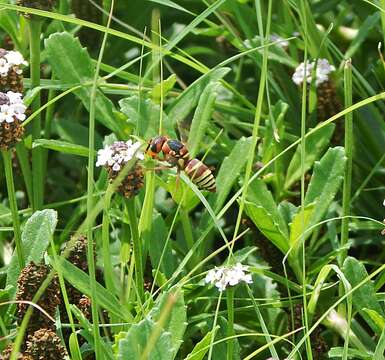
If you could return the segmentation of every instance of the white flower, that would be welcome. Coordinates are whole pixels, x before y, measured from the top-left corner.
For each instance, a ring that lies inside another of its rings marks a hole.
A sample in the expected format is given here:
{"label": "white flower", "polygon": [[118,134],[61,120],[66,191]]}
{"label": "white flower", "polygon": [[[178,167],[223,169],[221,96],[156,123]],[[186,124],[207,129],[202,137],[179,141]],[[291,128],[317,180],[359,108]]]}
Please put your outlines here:
{"label": "white flower", "polygon": [[23,104],[22,94],[20,93],[15,92],[11,91],[8,91],[6,94],[9,99],[11,105],[16,104]]}
{"label": "white flower", "polygon": [[238,263],[236,265],[228,267],[222,267],[211,269],[207,274],[205,280],[206,283],[210,283],[216,286],[219,291],[223,291],[229,286],[234,286],[242,282],[248,283],[252,283],[252,277],[250,273],[248,273],[248,267]]}
{"label": "white flower", "polygon": [[289,46],[289,42],[286,40],[285,40],[280,36],[276,34],[271,34],[270,37],[270,41],[273,42],[278,42],[275,45],[283,49],[285,49]]}
{"label": "white flower", "polygon": [[0,58],[0,76],[4,77],[5,76],[7,75],[10,68],[10,67],[6,59],[2,58]]}
{"label": "white flower", "polygon": [[385,205],[385,200],[384,198],[383,205],[384,207]]}
{"label": "white flower", "polygon": [[21,53],[17,51],[8,51],[4,56],[10,66],[28,65],[28,62],[25,61]]}
{"label": "white flower", "polygon": [[0,123],[4,122],[5,120],[7,123],[11,123],[14,122],[14,118],[15,114],[13,107],[10,105],[6,105],[6,104],[0,106]]}
{"label": "white flower", "polygon": [[123,166],[135,157],[140,160],[144,160],[144,153],[139,148],[143,145],[139,142],[133,143],[131,139],[126,142],[122,141],[118,141],[98,151],[98,156],[96,166],[106,166],[111,167],[113,171],[117,172],[121,170],[123,164]]}
{"label": "white flower", "polygon": [[316,66],[315,81],[317,86],[329,79],[329,74],[334,71],[335,71],[335,67],[329,63],[327,59],[319,59],[317,62],[317,66],[315,61],[311,62],[307,62],[306,67],[306,72],[305,69],[305,64],[301,63],[296,69],[292,77],[293,82],[298,85],[302,84],[305,78],[308,83],[311,83],[313,70]]}
{"label": "white flower", "polygon": [[109,147],[110,146],[106,146],[104,149],[100,149],[97,154],[98,154],[96,165],[97,167],[107,165],[108,161],[109,161],[113,154],[113,153]]}

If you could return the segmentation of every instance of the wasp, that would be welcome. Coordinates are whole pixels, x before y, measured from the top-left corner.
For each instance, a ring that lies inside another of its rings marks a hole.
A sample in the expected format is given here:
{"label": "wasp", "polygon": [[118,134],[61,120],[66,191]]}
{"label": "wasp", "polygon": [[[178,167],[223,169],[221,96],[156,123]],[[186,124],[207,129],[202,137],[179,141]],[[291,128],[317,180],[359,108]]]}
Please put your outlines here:
{"label": "wasp", "polygon": [[[148,155],[155,159],[167,161],[171,166],[177,166],[178,170],[184,170],[187,175],[191,180],[199,189],[214,192],[216,191],[215,177],[210,169],[201,161],[197,159],[191,159],[186,145],[179,141],[180,140],[171,139],[165,136],[158,136],[149,141],[146,151]],[[159,153],[163,153],[163,158],[160,157]]]}

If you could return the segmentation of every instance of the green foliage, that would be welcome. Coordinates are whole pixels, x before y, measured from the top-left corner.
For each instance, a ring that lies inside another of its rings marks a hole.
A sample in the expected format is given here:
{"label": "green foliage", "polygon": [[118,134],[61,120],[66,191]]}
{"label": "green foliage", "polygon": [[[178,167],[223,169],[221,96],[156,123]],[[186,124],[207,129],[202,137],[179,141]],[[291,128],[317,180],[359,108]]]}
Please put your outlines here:
{"label": "green foliage", "polygon": [[[43,259],[44,254],[50,243],[50,239],[53,235],[58,221],[56,210],[48,209],[47,210],[37,211],[27,220],[22,233],[22,242],[24,258],[26,264],[33,262],[38,265]],[[16,282],[21,270],[18,263],[17,257],[13,256],[7,270],[7,285],[13,285],[13,295],[15,294],[16,288]]]}
{"label": "green foliage", "polygon": [[[385,255],[382,236],[384,212],[385,70],[379,43],[385,40],[385,1],[280,1],[224,0],[203,1],[177,0],[86,1],[60,0],[51,12],[15,5],[16,1],[0,0],[0,46],[20,51],[30,65],[19,66],[24,73],[24,103],[28,108],[23,137],[14,150],[3,150],[0,181],[0,301],[4,306],[0,308],[1,353],[9,343],[24,352],[33,318],[16,319],[23,304],[6,303],[15,298],[22,261],[48,264],[51,283],[42,285],[34,312],[51,323],[51,316],[71,358],[190,360],[293,358],[298,359],[384,359],[385,337],[384,288],[385,280]],[[216,182],[216,193],[198,189],[183,169],[191,158],[199,159],[211,170]],[[160,159],[146,151],[149,140],[161,134],[184,143],[189,153],[183,161],[165,147],[158,150]],[[106,146],[118,141],[138,141],[145,157],[129,161],[131,169],[122,167],[132,155],[129,150],[113,159]],[[305,90],[293,74],[302,61],[322,60]],[[225,291],[217,291],[222,274],[230,274]],[[239,263],[246,267],[234,274],[221,268]],[[0,147],[7,137],[2,132],[14,126],[0,122]],[[59,298],[60,306],[54,310],[45,302]],[[327,68],[326,59],[331,66],[329,74],[319,77]],[[61,294],[50,287],[59,281]],[[21,243],[23,257],[13,249]]]}

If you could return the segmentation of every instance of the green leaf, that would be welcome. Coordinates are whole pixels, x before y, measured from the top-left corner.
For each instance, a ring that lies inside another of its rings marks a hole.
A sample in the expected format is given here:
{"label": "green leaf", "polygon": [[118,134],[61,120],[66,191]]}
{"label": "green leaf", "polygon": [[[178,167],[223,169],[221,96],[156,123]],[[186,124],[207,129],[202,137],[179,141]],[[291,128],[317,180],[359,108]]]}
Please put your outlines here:
{"label": "green leaf", "polygon": [[[311,180],[304,201],[305,206],[315,203],[314,213],[309,222],[309,227],[321,221],[338,191],[343,179],[346,159],[344,150],[341,146],[329,149],[319,162],[316,162]],[[308,232],[306,236],[311,235]]]}
{"label": "green leaf", "polygon": [[[25,263],[27,266],[31,261],[37,264],[41,262],[52,237],[57,223],[57,211],[50,209],[35,212],[27,221],[22,232],[22,244]],[[7,271],[7,286],[13,286],[12,297],[15,295],[17,284],[17,280],[21,270],[19,266],[17,256],[12,256],[12,258]]]}
{"label": "green leaf", "polygon": [[[305,207],[303,212],[300,211],[294,216],[293,221],[290,225],[290,234],[289,241],[290,247],[297,248],[300,244],[300,239],[302,234],[308,227],[311,217],[313,214],[315,206],[314,204],[310,204]],[[296,250],[293,251],[296,252]]]}
{"label": "green leaf", "polygon": [[263,207],[273,218],[273,220],[278,226],[286,238],[289,238],[289,233],[287,225],[278,208],[274,200],[272,193],[268,189],[265,183],[262,180],[256,179],[248,186],[247,200],[253,203],[258,206]]}
{"label": "green leaf", "polygon": [[[67,33],[55,33],[45,40],[46,54],[54,73],[63,83],[72,85],[77,84],[83,84],[87,83],[92,84],[94,76],[94,67],[90,57],[86,49],[82,47],[78,39]],[[112,102],[101,92],[98,90],[96,100],[96,119],[109,129],[121,135],[123,134],[122,127],[118,123],[113,113],[114,109]],[[87,110],[89,110],[90,102],[91,86],[84,86],[80,89],[74,92],[80,99]]]}
{"label": "green leaf", "polygon": [[216,177],[217,187],[217,191],[215,200],[213,208],[215,212],[218,212],[221,208],[226,200],[227,197],[238,178],[242,170],[246,166],[247,158],[251,144],[251,138],[247,138],[241,137],[236,143],[231,152],[229,156],[224,159]]}
{"label": "green leaf", "polygon": [[163,93],[163,99],[167,96],[168,92],[172,90],[176,82],[176,76],[177,75],[173,74],[164,80],[162,82],[155,85],[151,93],[151,97],[156,103],[160,103],[161,99],[161,90]]}
{"label": "green leaf", "polygon": [[[152,320],[147,318],[136,324],[132,325],[127,333],[125,338],[119,341],[118,360],[136,360],[140,359],[149,342],[149,341],[157,326]],[[170,333],[162,330],[157,338],[150,351],[147,360],[173,360],[173,355],[172,339]]]}
{"label": "green leaf", "polygon": [[[91,297],[91,288],[90,279],[89,275],[84,272],[65,259],[62,259],[60,266],[63,276],[70,284],[82,293],[90,297]],[[131,314],[126,307],[122,306],[116,298],[108,291],[102,286],[98,283],[96,283],[96,287],[97,299],[98,305],[107,310],[112,314],[116,315],[117,317],[126,321],[132,320]]]}
{"label": "green leaf", "polygon": [[216,333],[219,327],[218,325],[216,328],[206,334],[203,339],[196,344],[191,353],[187,356],[186,360],[203,360],[203,359],[208,351],[209,350],[213,335],[214,334]]}
{"label": "green leaf", "polygon": [[169,118],[172,119],[174,124],[180,123],[192,110],[197,104],[200,97],[204,90],[211,82],[215,82],[223,78],[230,70],[229,68],[220,68],[213,71],[203,75],[194,82],[180,95],[175,99],[173,103],[169,106],[168,111]]}
{"label": "green leaf", "polygon": [[289,250],[288,239],[286,235],[282,231],[278,223],[274,222],[274,217],[263,207],[247,201],[245,203],[245,210],[247,214],[257,227],[281,252],[285,254]]}
{"label": "green leaf", "polygon": [[[227,349],[227,345],[226,341],[221,341],[214,345],[212,355],[212,360],[221,360],[226,359]],[[218,322],[219,328],[215,338],[216,342],[227,337],[227,332],[228,324],[227,320],[223,317],[219,315]],[[233,349],[232,360],[240,360],[240,348],[239,343],[237,338],[233,338]]]}
{"label": "green leaf", "polygon": [[[160,105],[156,104],[150,99],[139,98],[139,97],[135,95],[118,101],[122,112],[128,117],[128,121],[134,129],[135,127],[139,136],[145,139],[149,139],[159,134]],[[163,113],[163,134],[172,137],[176,137],[175,131],[171,120],[172,118]]]}
{"label": "green leaf", "polygon": [[[354,349],[349,348],[348,351],[348,358],[350,359],[354,359],[359,360],[357,359],[368,360],[373,360],[373,355],[371,354],[365,353],[362,351]],[[329,350],[328,354],[329,358],[342,358],[344,353],[344,348],[342,347],[334,347]]]}
{"label": "green leaf", "polygon": [[385,321],[384,317],[380,315],[377,311],[370,309],[364,308],[361,310],[367,313],[367,314],[376,325],[380,330],[381,328],[381,334],[384,330],[385,326]]}
{"label": "green leaf", "polygon": [[151,233],[149,238],[151,242],[148,246],[152,267],[154,270],[159,269],[163,273],[169,278],[171,277],[175,269],[175,259],[172,253],[170,238],[166,246],[166,242],[168,231],[166,225],[162,217],[162,215],[155,211],[153,215],[152,222]]}
{"label": "green leaf", "polygon": [[179,205],[182,201],[182,206],[186,211],[190,211],[198,205],[200,201],[199,199],[190,187],[182,181],[178,177],[173,175],[169,175],[167,179],[167,184],[166,182],[165,187],[171,195],[173,200]]}
{"label": "green leaf", "polygon": [[213,112],[216,99],[218,94],[217,90],[218,86],[218,82],[211,82],[204,90],[201,95],[191,124],[189,135],[188,144],[188,148],[191,156],[193,159],[199,151],[199,147],[204,136]]}
{"label": "green leaf", "polygon": [[56,140],[40,139],[36,139],[33,143],[32,148],[42,147],[48,149],[56,151],[63,153],[75,155],[84,157],[88,157],[88,148],[81,145],[80,145],[69,143],[65,141]]}
{"label": "green leaf", "polygon": [[[322,153],[328,145],[334,131],[335,126],[334,124],[330,124],[326,126],[315,132],[306,139],[305,146],[305,156],[304,171],[307,172],[313,165],[315,161],[319,159]],[[296,151],[291,160],[287,171],[285,183],[285,189],[287,189],[294,183],[300,179],[301,175],[301,144],[299,144]]]}
{"label": "green leaf", "polygon": [[173,301],[173,305],[170,314],[168,315],[166,323],[164,325],[164,330],[171,334],[171,340],[174,357],[175,357],[183,340],[183,336],[185,332],[187,324],[187,317],[186,306],[184,300],[183,292],[180,290],[170,289],[170,290],[162,294],[158,300],[156,306],[151,310],[150,315],[155,321],[158,321],[162,314],[167,304],[170,300]]}
{"label": "green leaf", "polygon": [[[377,312],[380,316],[384,317],[384,312],[379,302],[377,301],[374,286],[372,281],[368,281],[356,290],[355,291],[352,298],[354,308],[358,311],[372,329],[379,335],[382,333],[382,329],[377,324],[368,313],[368,309]],[[343,272],[353,288],[361,282],[369,276],[363,264],[353,257],[347,257],[343,265]]]}

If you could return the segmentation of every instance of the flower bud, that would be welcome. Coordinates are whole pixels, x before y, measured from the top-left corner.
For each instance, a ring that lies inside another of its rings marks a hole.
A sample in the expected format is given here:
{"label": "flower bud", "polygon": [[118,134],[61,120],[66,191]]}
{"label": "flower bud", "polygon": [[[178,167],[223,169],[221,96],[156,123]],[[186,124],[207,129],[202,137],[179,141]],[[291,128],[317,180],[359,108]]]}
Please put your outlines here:
{"label": "flower bud", "polygon": [[[18,288],[16,296],[16,301],[31,301],[50,272],[50,268],[45,264],[36,265],[32,262],[21,271],[18,281]],[[53,317],[55,316],[56,307],[60,304],[60,292],[57,278],[55,277],[39,299],[37,303],[40,307]],[[36,330],[43,327],[48,328],[54,325],[49,319],[36,308],[34,308],[29,324],[28,333],[31,333]],[[20,324],[30,305],[26,303],[17,303],[17,314],[18,322]]]}
{"label": "flower bud", "polygon": [[61,343],[60,338],[52,330],[43,328],[35,331],[33,335],[28,336],[26,353],[34,359],[57,360],[65,360],[67,353],[65,347]]}

